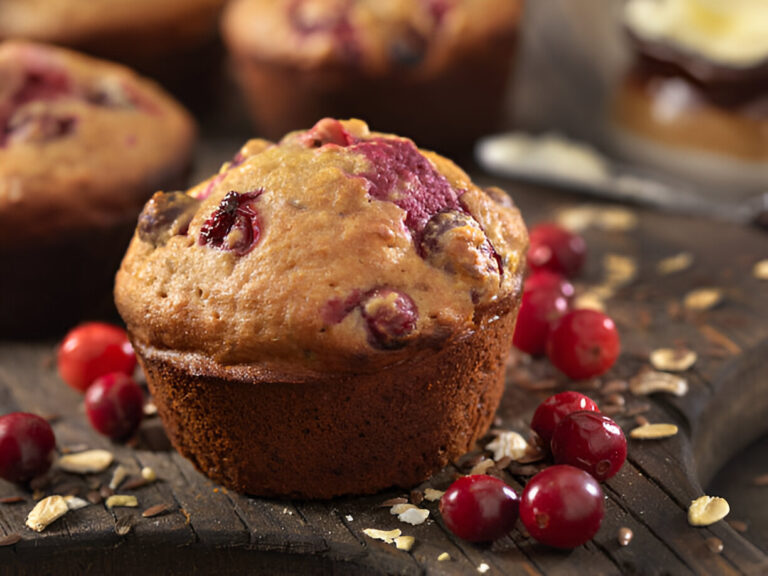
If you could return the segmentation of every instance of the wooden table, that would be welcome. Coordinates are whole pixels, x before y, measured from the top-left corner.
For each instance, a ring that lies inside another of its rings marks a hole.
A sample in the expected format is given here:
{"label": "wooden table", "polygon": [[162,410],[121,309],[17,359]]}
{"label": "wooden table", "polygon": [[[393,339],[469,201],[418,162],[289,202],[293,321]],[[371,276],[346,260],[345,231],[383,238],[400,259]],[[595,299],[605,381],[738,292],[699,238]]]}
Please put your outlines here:
{"label": "wooden table", "polygon": [[[208,480],[168,446],[157,418],[145,421],[136,447],[115,445],[92,432],[82,411],[82,398],[59,380],[52,363],[53,343],[3,343],[0,347],[0,413],[21,409],[59,416],[53,423],[60,449],[81,445],[106,448],[135,476],[143,465],[153,467],[161,481],[129,492],[137,495],[141,507],[108,510],[100,504],[71,512],[39,535],[24,528],[24,519],[34,503],[30,493],[0,480],[0,498],[21,495],[23,502],[0,505],[0,537],[20,532],[22,541],[0,549],[0,574],[211,573],[306,574],[476,574],[479,565],[488,564],[491,574],[768,574],[768,556],[723,521],[706,528],[691,528],[686,519],[686,509],[723,462],[739,449],[768,430],[768,282],[755,279],[750,271],[757,260],[768,257],[768,236],[757,230],[637,210],[638,226],[631,231],[585,230],[590,252],[584,285],[601,283],[603,257],[610,253],[629,256],[637,265],[637,277],[606,303],[619,327],[624,348],[618,365],[600,381],[631,378],[646,364],[650,349],[683,344],[700,355],[693,369],[685,373],[691,390],[684,398],[624,396],[630,414],[650,404],[642,414],[652,422],[677,422],[682,432],[674,438],[656,441],[630,441],[628,460],[619,474],[605,484],[606,518],[595,540],[570,552],[554,551],[525,538],[519,530],[489,547],[463,542],[445,530],[435,503],[420,504],[430,510],[430,520],[417,527],[399,522],[381,502],[409,494],[396,490],[361,498],[344,498],[322,503],[257,499],[229,492]],[[506,395],[499,411],[499,426],[524,432],[533,407],[555,389],[530,390],[553,373],[544,361],[510,366]],[[505,182],[485,179],[509,189],[530,223],[550,217],[579,201],[547,190],[518,189]],[[111,471],[85,478],[54,471],[44,493],[87,492],[110,479]],[[682,296],[699,285],[723,289],[724,303],[711,310],[692,313],[681,306]],[[400,529],[417,540],[409,553],[363,535],[363,528]],[[685,250],[695,258],[691,268],[665,277],[656,272],[659,260]],[[202,173],[229,157],[236,144],[212,143],[202,150]],[[513,465],[501,474],[519,492],[537,465]],[[424,485],[445,490],[458,469],[451,466]],[[169,512],[148,520],[140,512],[157,504],[169,504]],[[626,548],[617,543],[619,528],[629,527],[635,536]],[[715,537],[724,543],[721,555],[708,550],[708,542]],[[616,415],[626,431],[636,426],[633,416]],[[607,406],[599,391],[587,385],[587,392]],[[127,535],[117,535],[116,526],[131,526]],[[443,551],[451,555],[450,562],[437,561]],[[766,464],[751,471],[768,473]]]}

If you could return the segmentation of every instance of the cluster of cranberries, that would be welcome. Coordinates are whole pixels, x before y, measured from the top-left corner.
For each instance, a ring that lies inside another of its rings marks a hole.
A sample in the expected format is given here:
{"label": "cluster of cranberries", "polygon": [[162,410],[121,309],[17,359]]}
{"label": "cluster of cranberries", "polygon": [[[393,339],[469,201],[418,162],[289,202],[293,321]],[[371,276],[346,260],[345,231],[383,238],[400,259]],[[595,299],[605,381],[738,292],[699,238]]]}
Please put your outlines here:
{"label": "cluster of cranberries", "polygon": [[575,287],[567,279],[577,275],[583,266],[586,254],[586,245],[582,237],[553,224],[545,223],[534,227],[530,233],[530,245],[527,257],[527,263],[532,273],[525,282],[513,343],[518,349],[535,356],[546,354],[554,366],[571,379],[585,379],[605,373],[615,362],[619,354],[620,345],[618,333],[612,319],[599,311],[586,309],[570,309]]}
{"label": "cluster of cranberries", "polygon": [[597,405],[589,398],[576,392],[569,391],[554,395],[538,406],[530,425],[551,452],[554,464],[530,478],[519,499],[513,489],[498,478],[485,475],[463,477],[454,482],[441,498],[440,509],[445,525],[459,537],[475,542],[492,541],[510,532],[519,518],[531,536],[540,542],[558,548],[574,548],[590,540],[598,530],[604,515],[603,492],[598,483],[616,475],[626,458],[627,446],[622,430],[613,420],[600,414]]}

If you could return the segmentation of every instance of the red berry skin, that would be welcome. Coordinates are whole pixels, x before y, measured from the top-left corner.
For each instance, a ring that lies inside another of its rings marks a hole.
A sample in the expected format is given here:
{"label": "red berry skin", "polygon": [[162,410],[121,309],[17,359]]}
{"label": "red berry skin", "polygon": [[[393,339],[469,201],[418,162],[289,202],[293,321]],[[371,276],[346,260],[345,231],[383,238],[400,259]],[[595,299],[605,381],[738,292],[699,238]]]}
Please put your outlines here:
{"label": "red berry skin", "polygon": [[86,413],[93,428],[100,433],[114,440],[122,440],[131,436],[138,428],[143,416],[143,408],[144,400],[142,390],[131,377],[120,373],[111,373],[98,378],[88,389],[85,395],[85,403]]}
{"label": "red berry skin", "polygon": [[575,291],[573,284],[563,275],[546,269],[540,269],[530,274],[526,279],[524,283],[524,291],[528,291],[542,288],[555,289],[569,300],[574,297]]}
{"label": "red berry skin", "polygon": [[0,417],[0,478],[17,483],[25,482],[43,474],[50,468],[54,457],[55,437],[50,424],[44,419],[34,414],[17,412]]}
{"label": "red berry skin", "polygon": [[566,464],[580,468],[591,474],[595,479],[601,482],[615,475],[626,460],[627,450],[626,439],[621,428],[610,418],[594,412],[574,412],[562,419],[555,429],[551,442],[551,450],[556,464]]}
{"label": "red berry skin", "polygon": [[543,441],[545,446],[549,447],[554,432],[557,426],[565,417],[574,412],[588,411],[599,413],[599,409],[596,403],[588,397],[575,391],[566,391],[551,396],[538,406],[531,420],[531,427]]}
{"label": "red berry skin", "polygon": [[512,530],[518,517],[518,497],[512,488],[497,478],[485,475],[473,475],[462,477],[455,481],[441,498],[439,507],[444,523],[456,535],[465,540],[472,542],[488,542],[496,540]]}
{"label": "red berry skin", "polygon": [[546,344],[552,327],[569,309],[568,299],[563,295],[559,287],[541,287],[523,292],[515,330],[513,337],[513,345],[520,350],[535,356],[544,354],[546,350]]}
{"label": "red berry skin", "polygon": [[525,487],[520,500],[520,519],[532,537],[544,544],[554,547],[568,549],[577,547],[589,541],[597,532],[604,516],[604,496],[599,484],[591,475],[581,469],[565,465],[556,465],[545,469],[534,476]]}
{"label": "red berry skin", "polygon": [[543,223],[534,227],[529,234],[529,247],[527,255],[527,263],[532,270],[546,269],[571,277],[578,275],[582,268],[586,257],[586,243],[580,235],[573,233],[553,223]]}
{"label": "red berry skin", "polygon": [[620,339],[615,325],[612,319],[599,311],[587,309],[578,309],[565,314],[551,330],[547,344],[547,354],[552,364],[570,378],[576,380],[589,378],[603,374],[615,363],[620,351]]}
{"label": "red berry skin", "polygon": [[125,331],[116,326],[95,322],[83,324],[71,330],[65,337],[58,350],[57,363],[60,376],[66,383],[76,390],[84,392],[97,377],[113,372],[118,372],[131,375],[136,367],[135,353]]}

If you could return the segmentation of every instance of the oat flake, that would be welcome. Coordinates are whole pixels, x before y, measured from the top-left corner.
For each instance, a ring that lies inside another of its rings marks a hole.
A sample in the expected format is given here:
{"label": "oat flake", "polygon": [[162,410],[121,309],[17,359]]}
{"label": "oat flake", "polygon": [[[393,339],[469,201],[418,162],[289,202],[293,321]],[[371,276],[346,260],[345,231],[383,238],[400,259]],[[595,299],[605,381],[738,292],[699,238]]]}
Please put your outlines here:
{"label": "oat flake", "polygon": [[437,501],[441,499],[445,491],[438,490],[431,488],[427,488],[424,492],[424,498],[428,501],[432,502]]}
{"label": "oat flake", "polygon": [[484,447],[485,449],[493,452],[493,460],[498,461],[505,457],[511,458],[513,460],[519,460],[526,452],[528,448],[528,444],[524,437],[518,433],[513,431],[503,431],[498,433],[495,439]]}
{"label": "oat flake", "polygon": [[667,275],[683,271],[692,265],[694,258],[692,254],[688,252],[681,252],[672,256],[665,258],[658,262],[656,269],[659,275]]}
{"label": "oat flake", "polygon": [[104,450],[89,450],[87,451],[65,455],[60,458],[58,462],[58,467],[64,471],[79,474],[86,474],[104,472],[112,463],[114,458],[111,452]]}
{"label": "oat flake", "polygon": [[630,431],[630,437],[634,439],[660,439],[675,436],[678,432],[678,428],[675,424],[661,423],[660,423],[642,425]]}
{"label": "oat flake", "polygon": [[719,521],[726,517],[730,511],[729,503],[723,498],[708,496],[704,495],[691,502],[688,512],[688,520],[691,525],[696,526],[707,526]]}
{"label": "oat flake", "polygon": [[659,392],[666,392],[682,398],[688,391],[688,384],[686,379],[666,372],[652,371],[644,371],[632,378],[629,386],[630,392],[636,395],[647,395]]}
{"label": "oat flake", "polygon": [[386,543],[391,544],[394,542],[395,538],[400,537],[402,533],[400,529],[395,529],[390,531],[386,531],[375,529],[369,528],[371,529],[364,529],[363,532],[364,534],[373,539],[384,541]]}
{"label": "oat flake", "polygon": [[397,549],[405,551],[410,551],[413,546],[415,542],[415,538],[412,536],[402,536],[395,538],[394,542]]}
{"label": "oat flake", "polygon": [[30,512],[26,520],[26,526],[37,532],[42,532],[45,528],[68,512],[69,508],[64,498],[59,495],[53,495],[40,500]]}
{"label": "oat flake", "polygon": [[419,525],[425,522],[429,515],[429,510],[413,507],[399,514],[398,515],[398,519],[403,522],[413,525]]}
{"label": "oat flake", "polygon": [[680,372],[685,371],[692,367],[697,359],[697,355],[695,351],[684,349],[660,348],[651,352],[650,357],[650,361],[654,368],[664,371],[673,372]]}
{"label": "oat flake", "polygon": [[700,311],[712,309],[723,301],[723,294],[722,290],[715,288],[700,288],[690,292],[685,295],[683,302],[684,307],[690,310],[696,310]]}

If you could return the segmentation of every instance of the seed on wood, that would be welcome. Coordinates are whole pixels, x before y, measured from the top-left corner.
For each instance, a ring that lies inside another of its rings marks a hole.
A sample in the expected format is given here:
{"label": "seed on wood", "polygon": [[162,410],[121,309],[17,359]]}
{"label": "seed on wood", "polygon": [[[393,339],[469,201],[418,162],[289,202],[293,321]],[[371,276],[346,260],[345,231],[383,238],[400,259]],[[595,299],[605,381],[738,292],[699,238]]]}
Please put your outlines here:
{"label": "seed on wood", "polygon": [[442,553],[438,555],[437,560],[439,562],[444,562],[449,561],[452,559],[449,553],[445,552],[442,552]]}
{"label": "seed on wood", "polygon": [[58,462],[58,467],[67,472],[81,474],[98,473],[107,469],[112,463],[114,458],[111,452],[97,449],[73,454],[68,454],[61,457]]}
{"label": "seed on wood", "polygon": [[650,421],[645,417],[641,415],[637,415],[636,417],[635,415],[635,423],[639,426],[644,426],[650,424]]}
{"label": "seed on wood", "polygon": [[498,461],[505,457],[509,457],[513,460],[517,460],[526,454],[528,447],[528,443],[522,435],[513,431],[502,431],[497,433],[496,438],[491,442],[485,446],[486,450],[493,452],[493,457],[494,461]]}
{"label": "seed on wood", "polygon": [[682,372],[687,370],[693,366],[697,359],[697,354],[693,351],[682,348],[678,349],[670,348],[660,348],[651,352],[650,357],[650,361],[655,369],[670,372]]}
{"label": "seed on wood", "polygon": [[679,397],[684,396],[688,391],[688,383],[686,379],[666,372],[652,371],[644,371],[634,377],[630,380],[630,391],[636,395],[647,395],[662,392],[669,393]]}
{"label": "seed on wood", "polygon": [[117,520],[115,524],[115,532],[120,536],[126,536],[131,531],[132,527],[132,521],[130,517],[126,516]]}
{"label": "seed on wood", "polygon": [[700,311],[712,309],[723,301],[723,294],[722,290],[715,288],[708,287],[696,289],[686,294],[683,300],[684,307],[690,310]]}
{"label": "seed on wood", "polygon": [[753,479],[753,484],[756,486],[768,486],[768,474],[764,474],[759,476],[758,476]]}
{"label": "seed on wood", "polygon": [[419,490],[412,490],[410,493],[410,500],[413,504],[418,505],[424,500],[424,493]]}
{"label": "seed on wood", "polygon": [[607,405],[621,406],[625,406],[626,401],[623,395],[616,393],[606,395],[603,400]]}
{"label": "seed on wood", "polygon": [[736,531],[740,533],[746,532],[748,528],[746,522],[739,520],[733,519],[727,521],[730,526]]}
{"label": "seed on wood", "polygon": [[26,525],[33,530],[37,532],[42,532],[48,526],[68,512],[69,508],[63,497],[59,495],[52,495],[39,501],[27,516]]}
{"label": "seed on wood", "polygon": [[83,443],[75,444],[66,446],[61,449],[62,454],[69,454],[73,453],[82,452],[88,450],[88,445]]}
{"label": "seed on wood", "polygon": [[397,550],[410,551],[414,544],[415,540],[414,536],[402,536],[394,538],[394,540]]}
{"label": "seed on wood", "polygon": [[19,496],[10,496],[8,497],[0,498],[0,504],[13,504],[23,502],[26,500],[23,497]]}
{"label": "seed on wood", "polygon": [[148,508],[142,512],[142,517],[147,518],[151,518],[162,514],[170,509],[170,505],[166,503],[162,503]]}
{"label": "seed on wood", "polygon": [[764,259],[756,263],[753,268],[753,276],[760,280],[768,280],[768,259]]}
{"label": "seed on wood", "polygon": [[606,312],[606,306],[603,298],[600,297],[597,292],[588,290],[576,295],[572,305],[574,309],[584,309],[595,310],[601,312]]}
{"label": "seed on wood", "polygon": [[603,258],[603,266],[606,278],[605,282],[608,286],[616,288],[630,283],[635,277],[637,273],[637,263],[632,257],[624,255],[612,253],[607,253]]}
{"label": "seed on wood", "polygon": [[157,406],[151,401],[149,401],[144,404],[143,411],[144,416],[148,418],[157,415]]}
{"label": "seed on wood", "polygon": [[618,532],[617,538],[618,538],[619,545],[623,547],[629,545],[629,544],[633,538],[633,533],[631,529],[627,527],[621,527]]}
{"label": "seed on wood", "polygon": [[699,331],[714,345],[724,348],[725,350],[733,355],[738,355],[742,353],[741,347],[717,329],[709,325],[703,325],[699,327]]}
{"label": "seed on wood", "polygon": [[688,514],[688,520],[691,525],[696,526],[708,526],[723,519],[731,511],[728,503],[725,499],[718,497],[713,497],[704,495],[693,501],[689,507]]}
{"label": "seed on wood", "polygon": [[424,494],[425,500],[432,502],[437,501],[441,499],[445,491],[438,490],[431,488],[426,488]]}
{"label": "seed on wood", "polygon": [[626,409],[624,406],[616,405],[610,405],[610,404],[601,408],[601,413],[607,416],[614,416],[626,413]]}
{"label": "seed on wood", "polygon": [[667,275],[682,271],[690,267],[694,259],[692,254],[688,252],[682,252],[663,259],[659,261],[656,268],[659,275]]}
{"label": "seed on wood", "polygon": [[91,504],[98,504],[102,502],[103,498],[98,490],[92,490],[87,493],[86,498]]}
{"label": "seed on wood", "polygon": [[140,477],[133,477],[122,484],[122,491],[130,490],[134,490],[145,486],[149,484],[144,478]]}
{"label": "seed on wood", "polygon": [[531,380],[522,380],[517,382],[517,386],[525,390],[532,391],[542,391],[551,390],[557,387],[558,385],[557,381],[553,378],[545,378],[547,379]]}
{"label": "seed on wood", "polygon": [[626,416],[630,417],[640,415],[649,412],[652,406],[648,403],[638,403],[627,409]]}
{"label": "seed on wood", "polygon": [[602,386],[601,391],[600,389],[601,394],[607,395],[617,393],[621,393],[627,391],[629,385],[627,381],[619,379],[615,379],[609,381]]}
{"label": "seed on wood", "polygon": [[0,547],[4,547],[11,546],[19,542],[22,538],[21,534],[17,533],[13,533],[1,538],[0,539]]}
{"label": "seed on wood", "polygon": [[99,493],[102,498],[102,499],[106,499],[113,495],[114,491],[106,485],[102,485],[99,489]]}
{"label": "seed on wood", "polygon": [[89,501],[79,498],[75,496],[65,496],[64,499],[70,511],[76,510],[89,506]]}
{"label": "seed on wood", "polygon": [[391,507],[400,504],[404,504],[408,503],[407,498],[403,497],[396,497],[398,498],[393,498],[386,500],[379,505],[379,507]]}
{"label": "seed on wood", "polygon": [[400,537],[402,533],[400,529],[396,529],[389,531],[387,531],[369,528],[362,530],[364,534],[373,539],[384,541],[385,543],[392,544],[395,538]]}
{"label": "seed on wood", "polygon": [[390,514],[394,515],[398,515],[410,509],[418,508],[412,504],[408,503],[404,503],[402,504],[397,504],[393,506],[390,510]]}
{"label": "seed on wood", "polygon": [[634,439],[661,439],[670,437],[676,435],[678,432],[678,428],[675,424],[660,423],[655,424],[648,424],[639,426],[630,431],[630,437]]}
{"label": "seed on wood", "polygon": [[477,567],[477,571],[482,574],[486,573],[490,570],[490,566],[486,563],[482,563]]}
{"label": "seed on wood", "polygon": [[138,507],[138,501],[135,495],[125,495],[122,494],[118,495],[113,495],[106,499],[105,504],[108,509],[111,509],[117,507]]}
{"label": "seed on wood", "polygon": [[119,465],[114,469],[112,477],[109,483],[109,487],[112,491],[116,490],[125,479],[127,475],[127,470],[123,465]]}
{"label": "seed on wood", "polygon": [[570,389],[574,390],[587,391],[596,391],[600,389],[602,385],[601,381],[595,377],[594,379],[582,380],[574,382],[570,384]]}
{"label": "seed on wood", "polygon": [[495,463],[492,459],[487,459],[479,462],[474,466],[471,469],[468,473],[468,475],[483,475],[488,473],[489,469],[493,467]]}
{"label": "seed on wood", "polygon": [[154,482],[158,479],[155,471],[150,467],[146,466],[141,469],[141,476],[145,481],[149,483]]}
{"label": "seed on wood", "polygon": [[716,537],[710,537],[705,540],[705,543],[709,551],[715,554],[721,554],[724,548],[722,540]]}

